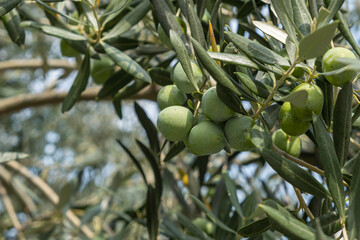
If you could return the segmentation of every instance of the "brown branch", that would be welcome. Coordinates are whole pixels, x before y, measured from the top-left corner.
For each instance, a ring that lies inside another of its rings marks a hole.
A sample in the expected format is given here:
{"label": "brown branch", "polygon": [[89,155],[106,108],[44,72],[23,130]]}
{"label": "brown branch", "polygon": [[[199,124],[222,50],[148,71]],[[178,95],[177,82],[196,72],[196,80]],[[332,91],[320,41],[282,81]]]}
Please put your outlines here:
{"label": "brown branch", "polygon": [[[19,111],[26,108],[43,106],[44,105],[57,104],[62,102],[68,93],[68,92],[47,91],[39,94],[24,94],[13,97],[11,97],[0,100],[0,116]],[[150,85],[128,99],[146,99],[156,101],[157,93],[160,87],[156,85]],[[78,100],[84,101],[95,100],[96,97],[101,88],[99,87],[90,87],[83,92]],[[111,100],[109,98],[103,100]]]}
{"label": "brown branch", "polygon": [[7,212],[14,227],[17,229],[18,233],[19,239],[23,240],[25,238],[22,232],[22,228],[21,224],[18,219],[16,215],[16,212],[9,196],[8,195],[6,188],[4,187],[2,182],[0,180],[0,196],[2,199],[5,209]]}
{"label": "brown branch", "polygon": [[13,177],[10,172],[0,165],[0,179],[8,185],[12,187],[18,196],[20,200],[24,203],[31,214],[35,214],[37,210],[37,208],[34,202],[28,194],[27,194]]}
{"label": "brown branch", "polygon": [[[35,186],[40,190],[42,191],[45,196],[49,199],[54,206],[57,206],[59,202],[59,197],[55,191],[44,181],[39,177],[34,175],[25,167],[19,163],[15,161],[11,161],[6,163],[6,165],[23,176],[28,180]],[[81,225],[81,221],[80,220],[71,210],[67,210],[65,214],[66,218],[76,227],[81,229],[81,230],[88,238],[92,239],[94,236],[94,234],[90,228],[89,228],[85,225]]]}
{"label": "brown branch", "polygon": [[30,69],[34,69],[41,68],[45,66],[48,68],[60,68],[74,70],[77,68],[77,64],[71,63],[70,62],[66,60],[56,59],[49,59],[44,65],[44,61],[41,59],[17,59],[15,60],[1,61],[0,64],[0,71],[8,70],[13,69],[25,69],[23,68]]}

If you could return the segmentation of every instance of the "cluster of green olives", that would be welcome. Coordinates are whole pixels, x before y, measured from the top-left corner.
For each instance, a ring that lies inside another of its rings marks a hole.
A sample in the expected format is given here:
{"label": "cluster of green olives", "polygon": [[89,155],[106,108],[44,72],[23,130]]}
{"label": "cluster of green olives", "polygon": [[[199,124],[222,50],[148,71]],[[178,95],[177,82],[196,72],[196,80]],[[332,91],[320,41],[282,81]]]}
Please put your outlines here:
{"label": "cluster of green olives", "polygon": [[[201,99],[201,104],[196,117],[191,110],[184,106],[187,100],[186,94],[194,92],[195,88],[187,77],[180,63],[178,63],[173,70],[172,79],[175,85],[168,85],[162,88],[159,92],[157,98],[158,105],[161,110],[158,117],[157,124],[159,130],[164,137],[171,141],[183,141],[188,150],[194,154],[199,156],[208,155],[221,151],[227,144],[235,150],[244,151],[254,149],[250,136],[250,131],[254,124],[254,120],[247,116],[236,114],[226,104],[222,102],[217,93],[216,87],[212,87],[206,90]],[[203,85],[203,74],[196,62],[192,62],[192,69],[195,77],[195,81],[199,88]]]}

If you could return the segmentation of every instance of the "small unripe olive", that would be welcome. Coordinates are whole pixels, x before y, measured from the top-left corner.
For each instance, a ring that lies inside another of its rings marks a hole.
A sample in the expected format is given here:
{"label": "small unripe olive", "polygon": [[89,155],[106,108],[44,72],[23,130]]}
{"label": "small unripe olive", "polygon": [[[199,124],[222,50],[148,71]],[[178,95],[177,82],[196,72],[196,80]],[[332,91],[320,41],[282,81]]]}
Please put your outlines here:
{"label": "small unripe olive", "polygon": [[[324,55],[322,61],[322,68],[323,72],[328,72],[332,71],[337,70],[345,66],[345,64],[338,61],[339,58],[347,58],[356,59],[356,57],[353,52],[345,48],[341,47],[336,47],[328,50]],[[342,86],[346,84],[347,82],[351,81],[355,78],[357,73],[355,71],[351,70],[347,70],[338,74],[325,76],[326,79],[333,85],[338,86]]]}
{"label": "small unripe olive", "polygon": [[185,94],[180,91],[175,85],[167,85],[160,89],[160,90],[157,96],[157,102],[159,106],[160,109],[162,110],[167,107],[177,105],[181,106],[182,105],[186,102],[187,98]]}
{"label": "small unripe olive", "polygon": [[221,101],[217,94],[216,87],[212,87],[205,92],[202,98],[201,107],[202,109],[204,114],[210,119],[214,121],[220,122],[225,121],[232,117],[234,115],[234,111],[229,108],[226,104]]}
{"label": "small unripe olive", "polygon": [[211,236],[215,233],[215,224],[212,222],[206,219],[200,217],[195,219],[191,222],[194,224],[203,231],[207,234]]}
{"label": "small unripe olive", "polygon": [[185,143],[186,145],[190,146],[190,151],[199,156],[208,155],[221,151],[224,147],[226,142],[224,133],[222,129],[214,123],[210,121],[204,120],[206,121],[202,121],[192,128],[189,134],[188,139]]}
{"label": "small unripe olive", "polygon": [[311,125],[310,121],[307,121],[301,120],[295,116],[294,112],[292,111],[292,107],[290,103],[291,102],[285,102],[282,106],[279,113],[279,120],[280,126],[283,131],[289,135],[294,136],[298,136],[306,132],[310,126]]}
{"label": "small unripe olive", "polygon": [[227,121],[225,127],[225,131],[226,139],[227,139],[230,146],[236,150],[241,151],[248,151],[254,148],[255,147],[251,141],[250,132],[255,123],[253,119],[247,116],[239,116],[232,118]]}
{"label": "small unripe olive", "polygon": [[193,125],[194,120],[192,112],[188,109],[184,107],[180,106],[171,106],[164,109],[160,112],[158,117],[157,124],[159,130],[164,137],[171,141],[181,141],[185,139],[189,133]]}
{"label": "small unripe olive", "polygon": [[272,138],[273,142],[278,148],[295,157],[299,157],[301,152],[301,140],[299,136],[291,136],[285,133],[282,129],[279,129],[273,133]]}
{"label": "small unripe olive", "polygon": [[322,91],[317,85],[313,84],[305,83],[303,83],[294,88],[292,92],[295,92],[303,90],[307,92],[308,94],[306,101],[303,106],[299,107],[292,105],[292,108],[294,113],[296,117],[302,120],[306,120],[311,121],[313,112],[317,115],[320,115],[323,107],[324,96]]}
{"label": "small unripe olive", "polygon": [[[197,90],[195,88],[192,84],[190,80],[187,76],[180,62],[178,62],[173,70],[172,75],[172,79],[175,84],[178,88],[180,90],[184,93],[189,94]],[[200,88],[203,83],[203,74],[199,66],[195,62],[191,62],[192,69],[194,76],[195,82],[199,88]]]}

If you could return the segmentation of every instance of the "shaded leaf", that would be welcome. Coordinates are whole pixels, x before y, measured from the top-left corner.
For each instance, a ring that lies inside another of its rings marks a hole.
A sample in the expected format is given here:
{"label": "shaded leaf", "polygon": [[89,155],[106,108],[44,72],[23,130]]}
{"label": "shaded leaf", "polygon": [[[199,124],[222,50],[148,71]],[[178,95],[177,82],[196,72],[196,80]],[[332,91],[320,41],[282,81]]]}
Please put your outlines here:
{"label": "shaded leaf", "polygon": [[135,79],[135,81],[131,84],[127,86],[116,94],[114,97],[115,98],[123,99],[132,97],[135,93],[137,93],[144,88],[149,85],[149,84],[145,82],[142,80]]}
{"label": "shaded leaf", "polygon": [[333,116],[333,138],[335,150],[341,167],[343,166],[347,158],[349,147],[352,124],[351,120],[352,116],[352,106],[353,92],[352,81],[343,86],[338,95],[335,105]]}
{"label": "shaded leaf", "polygon": [[170,29],[170,39],[171,43],[175,50],[180,63],[186,75],[192,84],[195,89],[199,92],[199,88],[197,84],[196,83],[193,71],[191,64],[189,55],[185,46],[183,42],[179,36],[176,32]]}
{"label": "shaded leaf", "polygon": [[227,172],[223,172],[223,174],[222,174],[226,187],[229,198],[236,211],[240,217],[243,217],[243,213],[237,197],[236,191],[236,187],[233,181],[229,176]]}
{"label": "shaded leaf", "polygon": [[19,27],[25,27],[23,28],[29,27],[33,28],[38,29],[49,35],[61,38],[61,39],[65,39],[75,41],[85,41],[88,39],[82,35],[77,34],[73,32],[57,27],[53,26],[30,21],[24,21],[20,23]]}
{"label": "shaded leaf", "polygon": [[132,59],[126,54],[114,47],[103,42],[101,44],[103,47],[105,51],[112,60],[125,71],[130,74],[136,78],[148,83],[150,83],[151,79],[147,72],[135,61]]}
{"label": "shaded leaf", "polygon": [[102,211],[101,205],[97,204],[88,208],[85,212],[81,218],[81,225],[86,224],[90,221]]}
{"label": "shaded leaf", "polygon": [[160,219],[159,220],[158,206],[159,208],[158,201],[157,197],[158,198],[155,188],[148,184],[148,188],[146,200],[146,222],[150,240],[155,240],[157,239],[159,223]]}
{"label": "shaded leaf", "polygon": [[324,186],[313,177],[310,173],[299,166],[295,163],[283,157],[279,154],[271,150],[267,149],[263,149],[261,153],[262,156],[265,160],[283,179],[287,181],[295,187],[303,191],[319,197],[326,198],[331,198],[330,194]]}
{"label": "shaded leaf", "polygon": [[139,22],[146,14],[149,10],[151,5],[149,1],[148,0],[144,0],[139,4],[131,11],[126,15],[113,27],[112,27],[111,31],[104,36],[102,40],[103,40],[109,43],[115,42],[122,34],[126,32],[133,26]]}
{"label": "shaded leaf", "polygon": [[231,109],[235,112],[245,115],[249,115],[248,114],[244,108],[241,101],[241,98],[237,95],[223,86],[223,85],[219,83],[216,85],[216,89],[218,97]]}
{"label": "shaded leaf", "polygon": [[17,10],[15,9],[14,9],[2,16],[2,20],[7,31],[12,41],[18,45],[19,46],[23,45],[25,41],[25,32],[23,28],[19,25],[21,21],[20,16]]}
{"label": "shaded leaf", "polygon": [[238,233],[243,237],[252,237],[260,234],[266,231],[271,227],[269,221],[267,217],[262,219],[254,221],[242,227],[238,230]]}
{"label": "shaded leaf", "polygon": [[185,149],[185,145],[182,141],[178,141],[180,142],[177,142],[171,145],[171,146],[163,161],[166,162],[170,161],[171,159],[177,155],[182,151]]}
{"label": "shaded leaf", "polygon": [[186,11],[190,27],[191,32],[191,36],[196,40],[205,48],[206,48],[206,43],[204,33],[199,17],[195,14],[195,10],[194,5],[192,0],[190,1],[186,1]]}
{"label": "shaded leaf", "polygon": [[132,160],[139,171],[145,183],[146,184],[147,184],[147,180],[144,172],[139,161],[131,152],[125,145],[124,146],[120,140],[116,140],[122,148],[123,148],[130,158]]}
{"label": "shaded leaf", "polygon": [[157,130],[155,126],[152,121],[148,118],[144,110],[135,102],[134,105],[135,111],[141,124],[145,130],[149,141],[150,147],[154,152],[156,154],[158,154],[160,151],[160,145],[157,134]]}
{"label": "shaded leaf", "polygon": [[301,0],[291,0],[292,4],[293,12],[293,17],[295,25],[302,34],[304,36],[308,35],[310,33],[311,23],[311,16],[307,7],[305,1]]}
{"label": "shaded leaf", "polygon": [[199,199],[192,195],[191,196],[191,197],[195,203],[210,219],[212,221],[219,227],[224,230],[232,233],[236,234],[236,232],[228,227],[222,222],[202,203]]}
{"label": "shaded leaf", "polygon": [[287,60],[278,54],[271,50],[256,42],[237,34],[230,32],[226,31],[228,32],[225,32],[225,39],[229,41],[229,42],[233,42],[235,46],[241,50],[245,55],[251,58],[255,59],[260,62],[269,64],[273,65],[277,64],[282,65],[287,65],[289,64]]}
{"label": "shaded leaf", "polygon": [[313,114],[314,129],[316,142],[319,149],[320,157],[320,161],[324,169],[327,184],[332,197],[342,219],[346,218],[345,217],[345,198],[344,187],[342,181],[342,176],[340,166],[333,143],[329,134],[325,126],[320,118]]}
{"label": "shaded leaf", "polygon": [[262,112],[262,116],[266,123],[268,127],[268,129],[272,129],[274,126],[278,118],[279,113],[281,108],[281,105],[277,104],[273,104],[268,107]]}
{"label": "shaded leaf", "polygon": [[230,78],[228,76],[225,72],[208,54],[196,40],[192,39],[192,42],[196,53],[198,57],[198,59],[214,79],[221,84],[226,88],[231,91],[238,95],[250,100],[255,100],[254,98],[249,95],[246,91],[233,80]]}
{"label": "shaded leaf", "polygon": [[328,1],[330,0],[324,0],[325,4],[328,5],[329,14],[325,16],[327,17],[324,19],[319,27],[326,24],[330,22],[331,18],[332,20],[333,18],[340,9],[342,5],[344,2],[344,0],[334,0]]}
{"label": "shaded leaf", "polygon": [[59,201],[56,208],[61,209],[64,207],[68,205],[70,205],[70,199],[72,198],[74,189],[73,184],[72,182],[67,182],[61,189],[59,195]]}
{"label": "shaded leaf", "polygon": [[[341,223],[339,215],[337,212],[333,211],[334,212],[331,212],[323,214],[317,218],[315,219],[319,219],[320,224],[323,232],[328,235],[332,235],[341,230]],[[312,220],[306,224],[310,226],[310,227],[315,228],[316,226],[315,220]]]}
{"label": "shaded leaf", "polygon": [[191,222],[191,220],[187,218],[187,217],[180,213],[177,214],[178,218],[178,221],[189,231],[196,237],[197,237],[202,240],[208,240],[210,239],[201,229]]}
{"label": "shaded leaf", "polygon": [[293,92],[283,97],[274,96],[274,100],[277,101],[289,102],[297,107],[303,107],[306,102],[308,95],[307,91],[303,90],[298,90],[300,91]]}
{"label": "shaded leaf", "polygon": [[190,209],[189,206],[185,200],[183,195],[179,187],[178,186],[176,181],[173,175],[168,168],[164,168],[163,172],[164,184],[168,185],[171,188],[180,204],[183,208],[183,209],[187,211],[188,215],[190,213]]}
{"label": "shaded leaf", "polygon": [[319,240],[325,240],[329,238],[326,236],[322,230],[319,219],[316,218],[315,221],[316,225],[315,223],[316,227],[316,239]]}
{"label": "shaded leaf", "polygon": [[65,98],[63,102],[61,111],[63,112],[63,113],[68,111],[73,107],[83,91],[84,91],[87,85],[90,74],[90,58],[89,53],[88,51],[81,63],[80,66],[78,73],[72,85],[70,90]]}
{"label": "shaded leaf", "polygon": [[360,196],[360,171],[359,173],[360,165],[360,157],[356,157],[354,164],[353,169],[355,169],[352,174],[352,178],[350,192],[349,213],[349,218],[348,220],[350,236],[349,235],[350,239],[359,239],[360,237],[360,206],[358,200],[359,202]]}
{"label": "shaded leaf", "polygon": [[315,230],[306,225],[296,218],[284,208],[277,203],[272,200],[267,200],[258,206],[266,213],[266,214],[272,227],[278,231],[284,234],[284,235],[293,239],[314,240],[316,239],[315,234]]}
{"label": "shaded leaf", "polygon": [[166,217],[164,217],[162,223],[166,231],[165,230],[165,234],[169,235],[174,239],[185,240],[186,238],[186,237],[182,232],[175,224],[175,223],[171,221],[171,220]]}
{"label": "shaded leaf", "polygon": [[9,12],[17,6],[22,0],[4,0],[0,1],[0,16],[2,16],[7,13]]}
{"label": "shaded leaf", "polygon": [[256,95],[262,98],[266,99],[269,95],[271,90],[273,89],[269,86],[257,80],[251,79],[247,74],[239,72],[235,72],[236,75],[239,80],[252,92]]}
{"label": "shaded leaf", "polygon": [[153,172],[155,177],[155,185],[156,203],[157,208],[158,208],[160,204],[160,200],[162,193],[163,188],[162,183],[162,179],[159,167],[159,160],[157,156],[141,142],[138,140],[136,140],[137,145],[138,145],[146,157],[151,166]]}
{"label": "shaded leaf", "polygon": [[156,67],[149,69],[149,73],[152,80],[154,82],[162,86],[170,85],[173,84],[170,77],[170,71],[164,68]]}
{"label": "shaded leaf", "polygon": [[98,99],[103,99],[114,95],[121,89],[130,83],[133,79],[133,77],[129,74],[122,70],[115,72],[111,77],[106,80],[102,87],[97,96]]}
{"label": "shaded leaf", "polygon": [[255,124],[254,126],[251,130],[250,134],[252,143],[259,149],[266,148],[270,149],[272,145],[272,143],[271,136],[269,132],[262,122]]}
{"label": "shaded leaf", "polygon": [[329,24],[318,29],[308,35],[301,40],[299,44],[299,51],[298,55],[300,60],[305,60],[315,58],[317,57],[326,51],[330,43],[330,42],[334,36],[338,23],[339,22],[334,22],[330,24]]}
{"label": "shaded leaf", "polygon": [[297,38],[296,33],[295,24],[293,20],[294,19],[292,1],[282,0],[272,0],[271,3],[275,11],[277,16],[280,20],[281,23],[291,39],[296,45],[297,43]]}

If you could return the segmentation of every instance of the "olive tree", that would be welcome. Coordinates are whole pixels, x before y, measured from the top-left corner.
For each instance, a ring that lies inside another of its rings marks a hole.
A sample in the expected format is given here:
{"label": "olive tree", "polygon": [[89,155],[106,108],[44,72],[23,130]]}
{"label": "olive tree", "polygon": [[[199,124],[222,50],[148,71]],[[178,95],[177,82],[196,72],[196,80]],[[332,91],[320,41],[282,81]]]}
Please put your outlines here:
{"label": "olive tree", "polygon": [[[12,114],[21,110],[46,105],[61,104],[60,108],[50,108],[39,115],[40,120],[31,119],[35,129],[47,121],[54,123],[45,132],[49,141],[59,141],[52,131],[61,132],[61,158],[66,159],[66,149],[78,157],[64,172],[54,163],[48,166],[36,158],[40,153],[20,145],[13,148],[2,148],[0,158],[0,196],[2,203],[0,219],[5,238],[150,239],[276,239],[283,237],[298,239],[360,239],[360,209],[356,199],[360,197],[360,175],[356,170],[360,168],[359,119],[360,113],[357,77],[360,67],[360,49],[349,27],[358,22],[344,6],[355,5],[355,1],[321,0],[208,0],[76,0],[1,0],[0,7],[3,25],[12,42],[6,45],[7,60],[0,63],[0,71],[41,68],[45,74],[50,69],[63,69],[62,79],[70,80],[69,91],[63,92],[58,80],[42,92],[28,92],[30,85],[27,81],[5,81],[2,87],[12,91],[1,91],[0,113],[6,121],[3,127],[13,126],[24,113]],[[141,128],[124,129],[113,136],[117,125],[109,124],[112,118],[127,119],[131,122],[138,121]],[[94,122],[81,117],[87,109],[98,104],[94,101],[109,101],[114,108],[98,107],[93,117]],[[129,108],[130,101],[142,99],[159,103],[160,112],[150,111],[147,104],[139,101],[131,102],[132,114]],[[86,126],[89,136],[82,146],[79,137]],[[26,59],[26,52],[31,53],[41,58]],[[113,160],[109,166],[104,155]],[[35,77],[37,71],[31,71],[31,78]],[[103,124],[92,125],[107,118]],[[159,114],[156,121],[150,116]],[[107,134],[95,134],[97,130]],[[60,116],[71,117],[68,121]]]}

